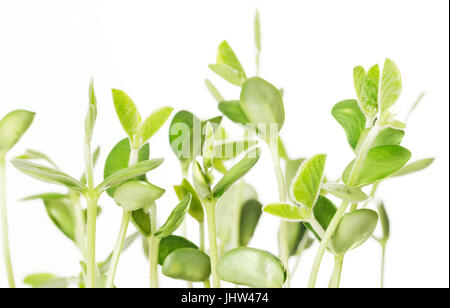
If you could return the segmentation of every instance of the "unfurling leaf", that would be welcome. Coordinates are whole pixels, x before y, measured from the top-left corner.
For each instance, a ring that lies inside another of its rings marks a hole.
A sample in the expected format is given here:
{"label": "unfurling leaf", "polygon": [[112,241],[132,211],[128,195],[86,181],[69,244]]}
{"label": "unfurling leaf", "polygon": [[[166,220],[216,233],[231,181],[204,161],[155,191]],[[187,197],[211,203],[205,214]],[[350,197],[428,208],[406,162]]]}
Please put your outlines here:
{"label": "unfurling leaf", "polygon": [[163,226],[161,226],[159,230],[154,234],[155,237],[162,238],[166,237],[170,235],[177,230],[184,220],[185,217],[189,210],[189,206],[191,202],[192,198],[191,194],[188,194],[173,210],[170,214]]}
{"label": "unfurling leaf", "polygon": [[206,175],[200,165],[196,160],[193,164],[193,167],[192,174],[195,190],[199,196],[199,197],[203,199],[208,198],[211,193],[209,182],[209,181]]}
{"label": "unfurling leaf", "polygon": [[234,85],[241,86],[246,79],[246,74],[234,52],[226,41],[223,41],[219,47],[217,53],[217,63],[209,65],[209,68],[226,80]]}

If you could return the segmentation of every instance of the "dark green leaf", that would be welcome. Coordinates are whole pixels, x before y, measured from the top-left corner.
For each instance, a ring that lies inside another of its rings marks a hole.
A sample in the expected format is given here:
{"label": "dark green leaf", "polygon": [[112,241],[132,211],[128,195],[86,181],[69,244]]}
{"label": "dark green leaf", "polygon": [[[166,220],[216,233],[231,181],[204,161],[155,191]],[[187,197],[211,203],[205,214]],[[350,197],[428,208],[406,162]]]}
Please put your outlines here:
{"label": "dark green leaf", "polygon": [[209,277],[211,273],[210,257],[203,252],[194,248],[181,248],[175,250],[166,257],[163,264],[162,271],[164,275],[172,278],[195,282],[199,282],[206,281]]}
{"label": "dark green leaf", "polygon": [[262,213],[262,206],[260,202],[254,199],[249,200],[243,204],[240,217],[240,246],[247,246],[252,238],[259,221],[260,217]]}

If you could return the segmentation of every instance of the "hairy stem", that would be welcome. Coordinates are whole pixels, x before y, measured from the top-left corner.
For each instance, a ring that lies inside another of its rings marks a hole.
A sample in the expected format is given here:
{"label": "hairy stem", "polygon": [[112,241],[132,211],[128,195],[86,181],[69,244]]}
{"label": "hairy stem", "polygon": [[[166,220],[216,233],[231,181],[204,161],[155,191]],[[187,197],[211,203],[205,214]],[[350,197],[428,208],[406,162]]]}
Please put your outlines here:
{"label": "hairy stem", "polygon": [[119,259],[124,243],[127,231],[128,226],[131,216],[131,211],[124,210],[121,224],[119,233],[110,264],[108,270],[107,277],[106,288],[113,288],[114,280]]}
{"label": "hairy stem", "polygon": [[220,288],[220,280],[217,274],[216,270],[218,259],[218,254],[216,234],[215,213],[215,208],[217,200],[213,199],[205,201],[205,205],[207,217],[208,230],[209,244],[211,263],[211,271],[213,286],[215,288]]}
{"label": "hairy stem", "polygon": [[[287,191],[283,173],[281,168],[279,155],[278,154],[278,147],[277,143],[278,139],[276,139],[275,142],[269,142],[269,146],[271,150],[274,168],[275,170],[277,181],[279,196],[279,201],[284,202],[287,200]],[[288,231],[287,221],[282,220],[280,224],[279,235],[279,254],[280,258],[284,265],[286,269],[287,273],[289,273],[289,256],[288,235]],[[290,287],[290,280],[288,276],[283,287]]]}
{"label": "hairy stem", "polygon": [[[316,255],[311,272],[308,285],[310,288],[314,288],[316,284],[318,274],[323,257],[330,241],[349,205],[349,202],[343,201],[337,212],[335,214],[326,231]],[[351,187],[357,184],[359,174],[368,153],[372,145],[382,128],[376,123],[369,132],[356,158],[352,169],[349,178],[347,185]]]}
{"label": "hairy stem", "polygon": [[8,229],[6,197],[6,181],[5,160],[5,156],[0,156],[0,212],[2,228],[2,238],[4,259],[6,270],[7,277],[10,288],[15,288],[15,284],[10,253],[9,240]]}

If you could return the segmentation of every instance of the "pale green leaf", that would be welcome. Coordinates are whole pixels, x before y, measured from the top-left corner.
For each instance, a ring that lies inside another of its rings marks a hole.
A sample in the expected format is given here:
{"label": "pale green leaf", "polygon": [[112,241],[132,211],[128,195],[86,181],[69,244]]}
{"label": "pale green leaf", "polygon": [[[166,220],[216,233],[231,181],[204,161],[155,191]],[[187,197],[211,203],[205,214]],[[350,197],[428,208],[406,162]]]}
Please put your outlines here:
{"label": "pale green leaf", "polygon": [[247,118],[247,116],[242,109],[240,101],[234,100],[232,101],[221,101],[218,106],[219,110],[228,118],[232,121],[236,123],[245,125],[251,121]]}
{"label": "pale green leaf", "polygon": [[52,274],[46,273],[36,273],[38,274],[33,274],[29,275],[24,279],[24,283],[32,287],[33,288],[67,288],[69,285],[69,279],[63,277],[59,277]]}
{"label": "pale green leaf", "polygon": [[246,74],[234,52],[226,41],[223,41],[219,47],[217,53],[217,63],[209,65],[210,69],[229,82],[240,87],[246,79]]}
{"label": "pale green leaf", "polygon": [[120,90],[112,89],[112,94],[116,112],[118,116],[123,128],[130,139],[134,141],[134,140],[138,133],[141,120],[141,117],[138,110],[136,106],[130,97],[124,92]]}
{"label": "pale green leaf", "polygon": [[189,210],[189,208],[192,198],[191,194],[188,194],[172,211],[163,226],[160,227],[158,231],[154,235],[155,237],[162,238],[166,237],[170,235],[177,230],[184,220],[185,217]]}
{"label": "pale green leaf", "polygon": [[205,84],[207,88],[213,97],[216,101],[218,103],[219,103],[225,100],[218,90],[214,85],[209,79],[205,79]]}
{"label": "pale green leaf", "polygon": [[420,171],[425,169],[433,163],[435,159],[433,158],[427,158],[419,160],[418,160],[406,165],[402,168],[396,172],[390,175],[390,177],[397,177],[401,176]]}
{"label": "pale green leaf", "polygon": [[286,220],[295,221],[301,221],[306,220],[310,218],[310,213],[303,210],[298,206],[287,203],[277,202],[279,203],[273,203],[266,205],[263,209],[264,212],[268,213]]}
{"label": "pale green leaf", "polygon": [[323,183],[322,188],[327,192],[336,197],[349,202],[354,203],[358,203],[366,200],[370,197],[364,193],[361,189],[353,187],[349,187],[345,185],[332,183]]}
{"label": "pale green leaf", "polygon": [[165,258],[162,268],[162,272],[165,276],[186,281],[201,282],[208,280],[211,273],[211,265],[209,256],[200,250],[193,248],[181,248],[175,250]]}
{"label": "pale green leaf", "polygon": [[133,181],[128,181],[122,184],[115,189],[114,195],[114,199],[117,205],[121,206],[125,210],[132,211],[149,208],[152,203],[161,197],[165,192],[165,190],[147,182],[142,181],[132,180]]}
{"label": "pale green leaf", "polygon": [[393,106],[398,99],[401,93],[402,87],[402,83],[401,74],[399,69],[395,63],[390,59],[386,59],[384,64],[382,76],[381,80],[380,97],[380,107],[382,112],[388,110],[392,106]]}
{"label": "pale green leaf", "polygon": [[32,123],[35,117],[35,113],[29,111],[23,110],[14,110],[6,115],[3,119],[0,120],[0,156],[5,155],[19,140],[22,136],[28,129]]}
{"label": "pale green leaf", "polygon": [[139,129],[140,140],[140,144],[143,144],[147,141],[163,126],[166,121],[170,116],[173,110],[173,107],[162,107],[152,112],[147,118],[146,118],[142,124]]}

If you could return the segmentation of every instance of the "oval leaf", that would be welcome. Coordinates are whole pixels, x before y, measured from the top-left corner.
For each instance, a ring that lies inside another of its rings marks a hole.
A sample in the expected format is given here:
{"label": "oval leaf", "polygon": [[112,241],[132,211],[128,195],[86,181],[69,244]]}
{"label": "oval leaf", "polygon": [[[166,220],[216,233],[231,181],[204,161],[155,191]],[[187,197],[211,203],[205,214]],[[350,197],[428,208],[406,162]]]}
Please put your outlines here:
{"label": "oval leaf", "polygon": [[131,212],[131,220],[133,224],[140,233],[145,237],[147,237],[151,235],[151,222],[149,214],[146,209],[141,208],[141,209],[136,210]]}
{"label": "oval leaf", "polygon": [[174,209],[170,214],[163,226],[161,226],[159,230],[154,234],[155,237],[162,238],[166,237],[170,235],[177,230],[182,223],[189,209],[189,206],[191,202],[192,198],[191,194],[188,194]]}
{"label": "oval leaf", "polygon": [[174,235],[170,235],[170,236],[164,238],[160,241],[159,248],[158,264],[163,265],[164,262],[167,256],[177,249],[186,248],[191,248],[198,249],[198,247],[193,243],[187,239],[183,237]]}
{"label": "oval leaf", "polygon": [[32,287],[33,288],[67,288],[69,285],[69,279],[63,277],[59,277],[52,274],[44,273],[36,273],[38,274],[33,274],[29,275],[24,279],[24,283]]}
{"label": "oval leaf", "polygon": [[155,159],[143,161],[137,164],[120,170],[107,177],[103,182],[96,187],[96,192],[101,193],[110,188],[118,185],[142,175],[144,175],[148,172],[158,167],[163,163],[164,159],[160,158],[159,159]]}
{"label": "oval leaf", "polygon": [[379,133],[377,137],[374,141],[371,148],[386,145],[399,145],[403,139],[403,138],[405,134],[403,130],[395,129],[389,127],[389,128],[384,129]]}
{"label": "oval leaf", "polygon": [[144,121],[140,127],[139,131],[140,133],[140,144],[144,144],[147,141],[162,127],[173,111],[173,107],[162,107],[152,112]]}
{"label": "oval leaf", "polygon": [[22,136],[28,129],[32,123],[35,117],[35,113],[29,111],[23,110],[14,110],[6,115],[0,122],[0,156],[6,154],[19,140]]}
{"label": "oval leaf", "polygon": [[139,112],[136,106],[130,97],[124,92],[116,89],[112,89],[112,93],[115,109],[120,121],[123,128],[130,139],[134,140],[139,130],[141,119]]}
{"label": "oval leaf", "polygon": [[361,189],[353,187],[349,187],[345,185],[332,183],[323,183],[322,188],[327,192],[340,199],[351,202],[352,203],[358,203],[366,200],[369,198]]}
{"label": "oval leaf", "polygon": [[[382,180],[400,169],[408,162],[411,157],[411,153],[405,148],[395,145],[387,145],[373,148],[369,151],[365,160],[359,172],[355,186],[363,186]],[[348,184],[349,176],[354,164],[353,160],[344,171],[342,178],[344,183]]]}
{"label": "oval leaf", "polygon": [[287,277],[287,273],[281,261],[270,253],[269,252],[257,249],[244,247],[240,247],[229,251],[220,258],[217,267],[217,272],[220,278],[225,281],[241,285],[258,288],[281,288]]}
{"label": "oval leaf", "polygon": [[250,169],[254,166],[259,159],[261,152],[260,148],[256,148],[247,153],[244,158],[232,167],[221,179],[216,185],[213,190],[212,194],[214,198],[218,198],[223,195],[226,190],[239,179],[247,173],[248,173]]}
{"label": "oval leaf", "polygon": [[151,184],[147,182],[141,181],[133,180],[124,183],[117,187],[114,194],[114,199],[117,205],[121,206],[125,210],[130,211],[134,211],[140,209],[144,209],[148,208],[151,204],[162,196],[165,192],[165,190]]}
{"label": "oval leaf", "polygon": [[311,210],[316,202],[320,192],[321,185],[323,181],[325,164],[326,162],[326,154],[319,154],[305,161],[301,166],[298,171],[296,176],[292,182],[290,189],[292,197],[300,204],[306,209]]}
{"label": "oval leaf", "polygon": [[380,97],[380,107],[383,112],[393,106],[398,99],[401,93],[402,87],[402,81],[400,71],[396,64],[390,59],[386,59],[384,64],[382,76],[381,80]]}
{"label": "oval leaf", "polygon": [[23,173],[41,181],[64,186],[74,191],[78,192],[83,193],[87,190],[86,186],[77,180],[62,172],[58,170],[24,160],[15,159],[11,162],[17,169]]}
{"label": "oval leaf", "polygon": [[241,246],[247,246],[252,238],[255,230],[257,226],[262,213],[262,205],[258,200],[252,199],[244,203],[242,207],[240,218],[240,226],[239,230],[240,232],[240,242],[239,240]]}
{"label": "oval leaf", "polygon": [[355,149],[358,143],[361,133],[364,129],[366,124],[366,119],[357,101],[353,100],[345,100],[338,103],[334,106],[332,110],[332,114],[336,121],[341,125],[344,130],[347,137],[348,142],[353,149]]}
{"label": "oval leaf", "polygon": [[343,254],[350,250],[362,245],[365,241],[371,237],[378,223],[378,215],[375,211],[367,209],[360,209],[349,213],[345,214],[335,232],[332,239],[332,246],[337,255]]}
{"label": "oval leaf", "polygon": [[195,282],[199,282],[206,281],[209,277],[211,273],[210,258],[203,252],[194,248],[182,248],[174,251],[167,256],[163,264],[162,271],[164,275],[172,278]]}
{"label": "oval leaf", "polygon": [[245,125],[250,122],[250,121],[245,113],[242,108],[241,105],[240,101],[236,100],[232,100],[234,101],[223,101],[219,103],[218,107],[221,112],[228,118],[233,122],[240,124]]}
{"label": "oval leaf", "polygon": [[259,77],[253,77],[246,80],[242,87],[240,98],[241,106],[244,112],[250,121],[255,124],[259,124],[262,123],[267,125],[278,124],[278,130],[281,130],[285,119],[285,112],[282,98],[279,90],[271,84]]}

